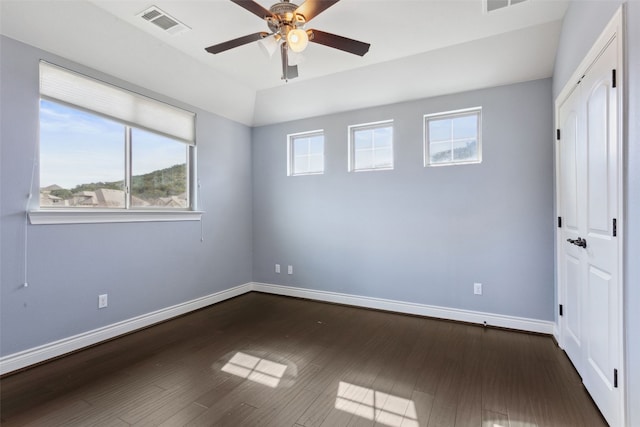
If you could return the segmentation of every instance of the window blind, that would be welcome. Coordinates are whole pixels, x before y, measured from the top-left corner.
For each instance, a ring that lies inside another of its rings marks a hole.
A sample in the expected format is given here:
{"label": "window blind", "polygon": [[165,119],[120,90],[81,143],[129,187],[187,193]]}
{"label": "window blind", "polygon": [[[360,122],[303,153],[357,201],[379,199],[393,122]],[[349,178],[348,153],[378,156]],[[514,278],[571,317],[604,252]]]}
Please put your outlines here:
{"label": "window blind", "polygon": [[191,145],[195,145],[195,114],[153,99],[86,76],[49,63],[40,61],[40,93],[42,97],[63,102],[123,122],[128,125],[160,133]]}

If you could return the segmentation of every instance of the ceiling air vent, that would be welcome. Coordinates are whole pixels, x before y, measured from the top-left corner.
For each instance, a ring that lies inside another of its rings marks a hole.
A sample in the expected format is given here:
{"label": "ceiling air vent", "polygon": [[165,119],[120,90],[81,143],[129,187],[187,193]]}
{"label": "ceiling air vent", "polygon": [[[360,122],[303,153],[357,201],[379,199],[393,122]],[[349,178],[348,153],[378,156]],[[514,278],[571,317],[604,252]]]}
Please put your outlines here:
{"label": "ceiling air vent", "polygon": [[169,34],[174,35],[189,30],[190,28],[157,7],[153,6],[137,15],[147,21],[155,25]]}
{"label": "ceiling air vent", "polygon": [[484,9],[485,13],[491,12],[499,9],[515,5],[523,2],[527,0],[484,0]]}

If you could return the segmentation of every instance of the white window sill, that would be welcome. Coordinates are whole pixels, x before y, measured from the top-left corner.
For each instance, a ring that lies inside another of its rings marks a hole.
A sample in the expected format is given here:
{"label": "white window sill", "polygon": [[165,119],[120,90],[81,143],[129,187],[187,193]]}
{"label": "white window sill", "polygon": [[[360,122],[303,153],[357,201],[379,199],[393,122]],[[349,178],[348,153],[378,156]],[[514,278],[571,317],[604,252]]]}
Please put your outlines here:
{"label": "white window sill", "polygon": [[134,211],[130,210],[90,210],[41,209],[29,211],[29,217],[31,224],[37,225],[54,224],[75,224],[98,223],[147,222],[172,221],[200,221],[203,211],[168,211],[138,210]]}
{"label": "white window sill", "polygon": [[368,168],[356,169],[354,168],[349,171],[351,172],[366,172],[385,171],[393,171],[394,169],[394,167],[379,167],[377,168]]}
{"label": "white window sill", "polygon": [[425,164],[425,167],[433,167],[456,166],[471,165],[476,164],[480,164],[483,162],[480,160],[472,160],[474,161],[454,162],[430,163]]}

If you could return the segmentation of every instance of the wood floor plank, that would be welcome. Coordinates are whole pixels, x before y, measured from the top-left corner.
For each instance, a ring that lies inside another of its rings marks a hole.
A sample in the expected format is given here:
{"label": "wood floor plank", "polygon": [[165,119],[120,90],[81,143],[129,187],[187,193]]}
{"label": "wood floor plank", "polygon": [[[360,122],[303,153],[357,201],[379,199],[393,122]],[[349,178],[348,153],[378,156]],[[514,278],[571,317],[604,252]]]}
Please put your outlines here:
{"label": "wood floor plank", "polygon": [[120,412],[119,417],[132,425],[157,425],[194,403],[198,396],[210,388],[210,384],[206,381],[202,381],[189,386],[166,390],[155,398],[146,399],[139,404],[128,408]]}
{"label": "wood floor plank", "polygon": [[128,426],[130,425],[119,418],[117,412],[111,409],[97,408],[92,408],[92,409],[80,412],[76,414],[71,418],[67,420],[59,426],[70,427],[104,426],[122,427],[120,426]]}
{"label": "wood floor plank", "polygon": [[508,386],[507,409],[511,427],[528,427],[532,423],[540,426],[540,422],[536,416],[532,402],[532,393],[531,386],[533,382],[538,374],[534,360],[528,348],[527,335],[508,331],[510,344],[508,351],[510,357],[507,361],[507,370],[509,377]]}
{"label": "wood floor plank", "polygon": [[68,421],[74,418],[79,413],[87,411],[91,409],[91,405],[84,401],[80,400],[71,403],[57,402],[53,405],[48,405],[50,409],[41,408],[39,412],[39,417],[30,414],[22,420],[18,416],[9,422],[3,422],[2,425],[6,427],[10,427],[13,425],[17,425],[28,424],[33,427],[46,427],[59,425],[63,425]]}
{"label": "wood floor plank", "polygon": [[448,322],[435,322],[428,326],[432,329],[429,339],[433,344],[426,349],[427,353],[425,358],[428,362],[423,365],[417,376],[416,389],[423,392],[431,394],[435,396],[438,384],[446,359],[451,357],[446,348],[450,334],[454,325]]}
{"label": "wood floor plank", "polygon": [[508,341],[502,331],[487,329],[484,334],[483,339],[483,347],[482,356],[483,364],[481,368],[483,373],[482,392],[483,409],[491,412],[507,414],[508,381],[507,368],[509,361],[509,355],[506,346],[508,346]]}
{"label": "wood floor plank", "polygon": [[196,403],[191,403],[159,423],[152,420],[143,420],[133,426],[146,426],[171,427],[184,426],[199,416],[208,409],[207,408]]}
{"label": "wood floor plank", "polygon": [[214,425],[222,427],[235,427],[243,425],[246,418],[250,416],[256,409],[256,408],[252,406],[245,403],[240,403],[214,422]]}
{"label": "wood floor plank", "polygon": [[456,410],[456,406],[450,406],[442,404],[434,404],[432,408],[427,426],[430,427],[449,427],[455,425]]}
{"label": "wood floor plank", "polygon": [[[305,427],[313,427],[320,426],[324,421],[328,415],[335,407],[335,402],[336,398],[334,393],[319,393],[313,401],[300,416],[296,421],[296,423]],[[310,391],[314,391],[312,388]]]}
{"label": "wood floor plank", "polygon": [[278,406],[269,406],[265,408],[260,408],[252,413],[246,420],[246,425],[257,426],[287,426],[295,424],[295,423],[318,396],[317,392],[307,389],[301,389],[289,400],[282,400]]}
{"label": "wood floor plank", "polygon": [[231,393],[234,390],[240,386],[245,380],[239,377],[231,376],[228,380],[215,385],[195,399],[194,402],[202,406],[209,408]]}
{"label": "wood floor plank", "polygon": [[420,427],[427,426],[430,419],[433,406],[434,396],[417,390],[414,390],[412,394],[411,399],[415,407],[416,414],[415,419],[417,423]]}
{"label": "wood floor plank", "polygon": [[239,402],[223,410],[213,410],[209,408],[195,418],[183,425],[193,427],[218,426],[227,426],[234,427],[241,426],[244,419],[250,415],[255,408],[242,402]]}
{"label": "wood floor plank", "polygon": [[457,405],[455,427],[476,427],[480,425],[482,421],[482,388],[483,382],[482,359],[480,356],[482,353],[482,341],[484,330],[479,327],[467,329],[462,347],[462,353],[464,356],[462,362],[462,378],[460,381],[460,388]]}
{"label": "wood floor plank", "polygon": [[307,364],[299,374],[295,383],[288,387],[280,389],[276,389],[269,393],[264,401],[258,408],[246,421],[250,425],[289,425],[295,423],[318,396],[319,392],[307,389],[303,386],[321,372],[321,368],[313,364]]}
{"label": "wood floor plank", "polygon": [[571,363],[550,337],[304,300],[253,292],[0,379],[0,422],[7,427],[32,425],[55,426],[156,426],[209,425],[284,427],[347,426],[427,427],[476,426],[490,427],[607,426],[589,397]]}
{"label": "wood floor plank", "polygon": [[482,417],[482,427],[509,427],[509,420],[507,415],[488,410],[483,410]]}

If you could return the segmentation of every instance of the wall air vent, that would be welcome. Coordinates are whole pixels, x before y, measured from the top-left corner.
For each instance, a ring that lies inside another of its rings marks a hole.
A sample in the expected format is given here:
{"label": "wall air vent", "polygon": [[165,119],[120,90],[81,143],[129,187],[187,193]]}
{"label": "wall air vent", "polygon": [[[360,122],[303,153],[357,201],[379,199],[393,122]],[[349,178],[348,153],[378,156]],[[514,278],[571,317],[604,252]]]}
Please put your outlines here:
{"label": "wall air vent", "polygon": [[153,6],[136,15],[149,22],[150,22],[169,34],[174,35],[181,33],[190,29],[190,28],[157,7]]}
{"label": "wall air vent", "polygon": [[485,13],[491,12],[500,9],[518,4],[528,0],[483,0],[484,10]]}

